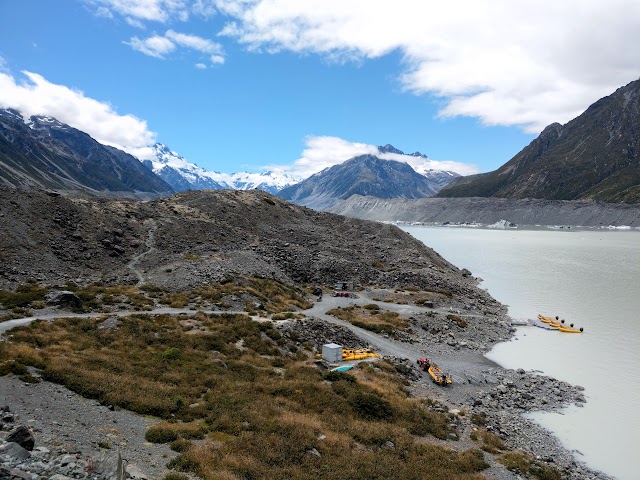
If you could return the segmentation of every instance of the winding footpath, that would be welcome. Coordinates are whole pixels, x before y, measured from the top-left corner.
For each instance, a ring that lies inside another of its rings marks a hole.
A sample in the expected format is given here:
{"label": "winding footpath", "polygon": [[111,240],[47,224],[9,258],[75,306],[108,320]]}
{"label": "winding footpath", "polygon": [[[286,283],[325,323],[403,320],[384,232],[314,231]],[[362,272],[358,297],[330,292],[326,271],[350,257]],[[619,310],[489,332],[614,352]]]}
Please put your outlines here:
{"label": "winding footpath", "polygon": [[148,249],[140,253],[133,256],[127,266],[138,279],[137,286],[142,286],[145,282],[145,280],[141,270],[137,268],[138,263],[147,255],[155,251],[155,236],[158,226],[154,219],[149,219],[145,222],[151,224],[145,243]]}

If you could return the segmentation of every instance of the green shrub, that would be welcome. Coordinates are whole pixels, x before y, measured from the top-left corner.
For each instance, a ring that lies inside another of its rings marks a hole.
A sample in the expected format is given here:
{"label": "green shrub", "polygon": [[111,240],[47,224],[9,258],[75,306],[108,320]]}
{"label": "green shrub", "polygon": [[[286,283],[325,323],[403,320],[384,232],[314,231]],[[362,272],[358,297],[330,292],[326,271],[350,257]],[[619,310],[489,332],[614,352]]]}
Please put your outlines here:
{"label": "green shrub", "polygon": [[162,352],[161,356],[163,359],[170,360],[174,360],[180,357],[181,351],[179,348],[175,347],[170,347],[168,348]]}
{"label": "green shrub", "polygon": [[148,429],[145,435],[146,440],[152,443],[167,443],[172,442],[178,439],[178,433],[174,429],[170,429],[163,426],[162,424],[152,426]]}
{"label": "green shrub", "polygon": [[170,443],[170,448],[174,451],[181,453],[186,451],[187,450],[191,447],[191,442],[183,438],[180,438],[175,440]]}
{"label": "green shrub", "polygon": [[355,413],[364,419],[373,420],[388,420],[392,418],[394,414],[392,407],[388,402],[379,396],[371,393],[358,393],[352,397],[349,402]]}
{"label": "green shrub", "polygon": [[337,371],[330,371],[323,374],[323,379],[331,382],[344,381],[350,383],[356,383],[356,378],[348,373]]}

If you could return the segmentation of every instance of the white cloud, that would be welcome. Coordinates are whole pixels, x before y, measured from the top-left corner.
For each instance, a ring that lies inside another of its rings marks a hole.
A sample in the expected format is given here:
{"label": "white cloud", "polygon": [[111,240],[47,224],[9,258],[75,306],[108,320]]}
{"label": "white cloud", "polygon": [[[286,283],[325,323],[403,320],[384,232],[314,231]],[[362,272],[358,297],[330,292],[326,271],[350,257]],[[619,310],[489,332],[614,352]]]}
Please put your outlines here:
{"label": "white cloud", "polygon": [[137,37],[132,37],[128,44],[135,50],[152,57],[159,58],[164,58],[166,54],[173,52],[176,48],[176,45],[170,40],[164,37],[155,35],[146,39],[140,39]]}
{"label": "white cloud", "polygon": [[116,12],[121,16],[144,21],[166,22],[173,18],[177,18],[185,21],[188,17],[189,2],[186,0],[84,0],[88,3],[99,6],[97,12],[99,14],[107,10],[111,12]]}
{"label": "white cloud", "polygon": [[120,115],[108,104],[85,96],[83,92],[50,82],[40,75],[24,70],[27,80],[20,82],[15,80],[11,75],[0,73],[0,108],[13,108],[19,111],[26,117],[33,115],[45,115],[54,117],[62,122],[87,133],[100,142],[130,151],[155,143],[156,134],[148,130],[146,122],[131,115]]}
{"label": "white cloud", "polygon": [[393,160],[407,163],[416,171],[420,173],[424,173],[429,170],[452,171],[462,175],[467,175],[479,173],[479,169],[476,165],[459,162],[444,160],[433,160],[429,158],[420,157],[416,157],[409,155],[389,153],[384,153],[376,155],[380,158],[387,160]]}
{"label": "white cloud", "polygon": [[220,34],[236,38],[250,49],[271,52],[286,50],[303,53],[317,53],[334,60],[377,58],[396,50],[403,55],[403,70],[400,80],[405,89],[418,94],[432,94],[444,100],[441,116],[476,116],[486,125],[517,125],[532,133],[555,121],[565,122],[579,114],[594,101],[640,76],[640,49],[631,47],[640,43],[640,3],[636,0],[610,0],[606,2],[575,0],[524,0],[515,2],[508,0],[459,0],[455,2],[418,2],[411,0],[388,2],[361,0],[215,0],[219,12],[236,19],[228,24]]}
{"label": "white cloud", "polygon": [[209,55],[210,63],[217,64],[223,64],[225,60],[223,55],[224,51],[222,45],[211,40],[199,36],[181,33],[169,29],[164,36],[154,35],[145,39],[140,39],[137,37],[132,37],[129,42],[125,42],[135,50],[152,57],[163,59],[179,47],[185,48]]}
{"label": "white cloud", "polygon": [[195,68],[198,69],[203,70],[207,68],[206,64],[202,63],[197,63],[196,65],[195,63]]}
{"label": "white cloud", "polygon": [[113,15],[109,9],[103,6],[97,8],[96,12],[96,16],[106,18],[113,18]]}
{"label": "white cloud", "polygon": [[131,17],[125,17],[125,19],[126,23],[135,28],[144,29],[146,28],[144,24],[139,20]]}
{"label": "white cloud", "polygon": [[194,35],[179,33],[169,29],[165,34],[165,37],[171,40],[181,46],[205,53],[212,54],[220,54],[222,51],[222,46],[218,43],[212,41],[208,39]]}
{"label": "white cloud", "polygon": [[300,159],[295,160],[292,164],[267,166],[263,169],[270,170],[279,169],[294,177],[302,179],[310,176],[332,166],[340,164],[356,156],[368,154],[374,155],[387,160],[394,160],[407,163],[421,173],[427,170],[449,170],[465,175],[478,173],[478,166],[451,161],[439,161],[406,155],[394,154],[380,154],[377,146],[364,143],[351,142],[338,137],[328,136],[308,136],[305,141],[305,148]]}

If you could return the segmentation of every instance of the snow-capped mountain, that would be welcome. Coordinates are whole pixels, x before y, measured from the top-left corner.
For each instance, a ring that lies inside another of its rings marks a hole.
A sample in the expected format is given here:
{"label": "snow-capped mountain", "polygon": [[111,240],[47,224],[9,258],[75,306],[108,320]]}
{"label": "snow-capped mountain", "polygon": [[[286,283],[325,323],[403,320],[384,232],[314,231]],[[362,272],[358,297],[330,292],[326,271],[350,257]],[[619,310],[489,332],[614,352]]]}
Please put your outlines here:
{"label": "snow-capped mountain", "polygon": [[177,191],[212,189],[219,189],[228,188],[227,185],[220,185],[213,177],[217,172],[211,172],[194,164],[189,162],[183,157],[176,152],[171,150],[164,144],[156,143],[153,147],[153,158],[142,160],[142,163],[149,168]]}
{"label": "snow-capped mountain", "polygon": [[208,189],[233,189],[240,190],[259,189],[271,193],[275,193],[288,186],[300,181],[281,170],[276,170],[259,173],[240,172],[231,174],[209,171],[190,162],[176,152],[171,150],[164,144],[157,143],[152,147],[153,151],[152,159],[147,159],[142,161],[145,165],[171,185],[177,191]]}
{"label": "snow-capped mountain", "polygon": [[[452,171],[434,170],[428,166],[429,157],[421,152],[417,151],[413,153],[407,154],[390,144],[378,147],[380,158],[402,161],[409,163],[416,172],[428,178],[436,186],[438,190],[445,186],[454,179],[462,175]],[[405,158],[407,157],[414,157],[416,160]]]}
{"label": "snow-capped mountain", "polygon": [[214,177],[218,182],[225,185],[229,188],[240,190],[258,189],[266,191],[273,194],[291,185],[298,183],[301,180],[287,174],[282,170],[272,170],[260,173],[239,172],[231,174],[216,173]]}
{"label": "snow-capped mountain", "polygon": [[17,110],[0,108],[0,184],[23,188],[40,188],[64,191],[83,191],[98,195],[117,195],[140,198],[152,198],[172,194],[173,190],[169,185],[142,165],[135,157],[115,148],[101,144],[84,132],[63,123],[52,117],[37,115],[26,118]]}

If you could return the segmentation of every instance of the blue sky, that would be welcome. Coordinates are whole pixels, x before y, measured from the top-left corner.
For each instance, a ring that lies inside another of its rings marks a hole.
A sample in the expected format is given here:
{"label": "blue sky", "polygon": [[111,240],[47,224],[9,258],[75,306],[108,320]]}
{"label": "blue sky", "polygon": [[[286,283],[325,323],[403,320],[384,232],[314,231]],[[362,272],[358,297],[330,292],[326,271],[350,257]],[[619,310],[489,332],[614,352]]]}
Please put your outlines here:
{"label": "blue sky", "polygon": [[[257,171],[266,166],[298,167],[297,174],[310,173],[360,150],[350,142],[371,145],[390,143],[408,153],[418,150],[436,161],[451,161],[459,164],[433,163],[434,168],[455,166],[465,173],[494,170],[512,157],[551,121],[567,122],[594,101],[640,75],[640,54],[627,51],[640,30],[638,2],[613,0],[604,11],[601,2],[567,1],[567,10],[545,1],[521,2],[518,8],[509,8],[510,3],[465,1],[450,9],[434,3],[401,0],[390,5],[344,0],[253,0],[238,2],[230,0],[0,0],[0,106],[55,116],[103,141],[145,156],[144,146],[159,140],[201,167],[229,173],[241,170]],[[606,13],[623,7],[627,13],[623,18]],[[591,39],[596,24],[600,32],[597,45]]]}

